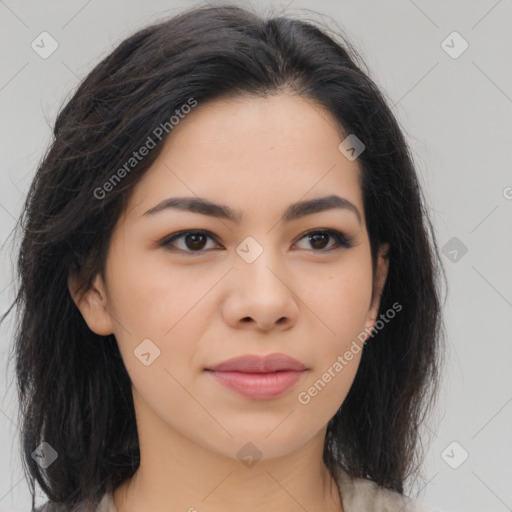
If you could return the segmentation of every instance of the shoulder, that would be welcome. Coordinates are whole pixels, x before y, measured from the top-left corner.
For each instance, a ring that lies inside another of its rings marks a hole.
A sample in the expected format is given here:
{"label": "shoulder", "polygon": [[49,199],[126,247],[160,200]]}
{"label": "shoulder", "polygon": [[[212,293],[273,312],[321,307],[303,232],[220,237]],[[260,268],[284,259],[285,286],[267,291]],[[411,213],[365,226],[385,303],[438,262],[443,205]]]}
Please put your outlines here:
{"label": "shoulder", "polygon": [[107,492],[103,496],[101,500],[97,506],[88,506],[84,504],[79,504],[74,507],[70,507],[65,505],[49,501],[42,505],[35,508],[35,512],[116,512],[113,500],[113,497],[111,493]]}
{"label": "shoulder", "polygon": [[408,497],[397,492],[381,487],[371,480],[360,478],[353,478],[341,468],[336,468],[336,478],[341,494],[344,512],[395,512],[399,510],[402,512],[435,512],[426,508],[420,503],[415,501]]}
{"label": "shoulder", "polygon": [[[421,504],[399,493],[381,487],[371,480],[360,478],[353,478],[341,468],[336,468],[336,479],[342,498],[344,512],[398,512],[435,512],[434,510],[428,509]],[[111,493],[106,493],[97,507],[93,509],[80,505],[71,509],[57,503],[49,502],[42,506],[35,509],[35,512],[116,512]]]}

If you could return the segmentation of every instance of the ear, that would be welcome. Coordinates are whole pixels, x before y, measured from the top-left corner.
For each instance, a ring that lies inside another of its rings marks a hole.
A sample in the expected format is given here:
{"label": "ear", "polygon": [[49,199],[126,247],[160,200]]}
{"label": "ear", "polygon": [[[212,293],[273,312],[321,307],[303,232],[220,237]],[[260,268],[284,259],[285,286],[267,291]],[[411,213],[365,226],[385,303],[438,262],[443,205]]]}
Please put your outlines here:
{"label": "ear", "polygon": [[387,277],[389,268],[389,260],[388,256],[389,250],[389,243],[384,243],[379,249],[378,256],[378,260],[373,283],[372,302],[367,316],[366,327],[372,331],[374,329],[380,305],[382,294]]}
{"label": "ear", "polygon": [[84,291],[79,289],[80,282],[76,274],[70,273],[68,279],[68,288],[72,298],[90,329],[96,334],[105,336],[113,333],[113,325],[112,318],[108,310],[108,303],[103,280],[99,274],[96,275],[90,288]]}

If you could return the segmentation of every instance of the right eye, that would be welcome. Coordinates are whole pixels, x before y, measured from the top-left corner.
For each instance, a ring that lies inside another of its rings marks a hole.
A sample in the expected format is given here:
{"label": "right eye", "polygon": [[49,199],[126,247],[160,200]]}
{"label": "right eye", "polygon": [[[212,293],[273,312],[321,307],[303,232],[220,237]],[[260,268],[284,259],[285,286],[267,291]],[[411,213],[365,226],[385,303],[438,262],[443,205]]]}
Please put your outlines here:
{"label": "right eye", "polygon": [[208,239],[215,241],[216,237],[210,232],[202,230],[186,230],[171,234],[162,240],[162,241],[158,244],[172,252],[197,253],[206,252],[204,249],[207,244]]}

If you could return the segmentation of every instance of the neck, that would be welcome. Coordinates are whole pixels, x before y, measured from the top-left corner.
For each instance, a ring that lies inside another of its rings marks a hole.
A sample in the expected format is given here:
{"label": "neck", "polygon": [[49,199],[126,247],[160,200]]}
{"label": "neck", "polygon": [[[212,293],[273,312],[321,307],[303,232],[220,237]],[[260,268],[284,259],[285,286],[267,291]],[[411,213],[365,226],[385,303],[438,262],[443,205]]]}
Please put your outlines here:
{"label": "neck", "polygon": [[326,428],[322,430],[306,444],[284,456],[273,458],[262,458],[249,467],[236,458],[227,457],[197,444],[188,438],[173,430],[162,422],[148,420],[138,424],[139,441],[141,458],[139,467],[136,473],[114,491],[114,502],[118,512],[168,512],[172,511],[201,512],[224,512],[228,510],[243,510],[247,512],[260,512],[274,510],[285,512],[343,512],[338,486],[323,462],[322,457]]}

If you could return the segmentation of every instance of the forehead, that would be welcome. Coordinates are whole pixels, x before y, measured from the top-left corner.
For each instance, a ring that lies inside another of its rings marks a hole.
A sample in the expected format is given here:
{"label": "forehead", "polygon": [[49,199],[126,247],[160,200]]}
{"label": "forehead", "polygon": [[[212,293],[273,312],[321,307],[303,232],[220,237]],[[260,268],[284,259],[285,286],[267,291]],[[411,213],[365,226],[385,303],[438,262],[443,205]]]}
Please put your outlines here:
{"label": "forehead", "polygon": [[336,120],[326,109],[310,100],[297,95],[281,94],[268,97],[244,97],[214,100],[197,106],[176,125],[166,140],[159,156],[135,188],[128,209],[139,215],[157,201],[175,195],[200,196],[231,205],[243,211],[251,208],[262,213],[262,209],[282,208],[282,204],[336,193],[346,198],[357,206],[364,218],[360,182],[360,169],[357,161],[349,161],[338,149],[342,137]]}
{"label": "forehead", "polygon": [[199,137],[201,141],[219,144],[228,144],[235,133],[238,138],[250,137],[255,144],[272,145],[290,145],[303,143],[306,138],[312,143],[330,142],[324,139],[331,134],[336,140],[340,137],[336,119],[330,112],[313,100],[296,94],[281,93],[265,97],[249,95],[217,99],[199,104],[174,127],[168,145],[190,142],[189,137]]}

